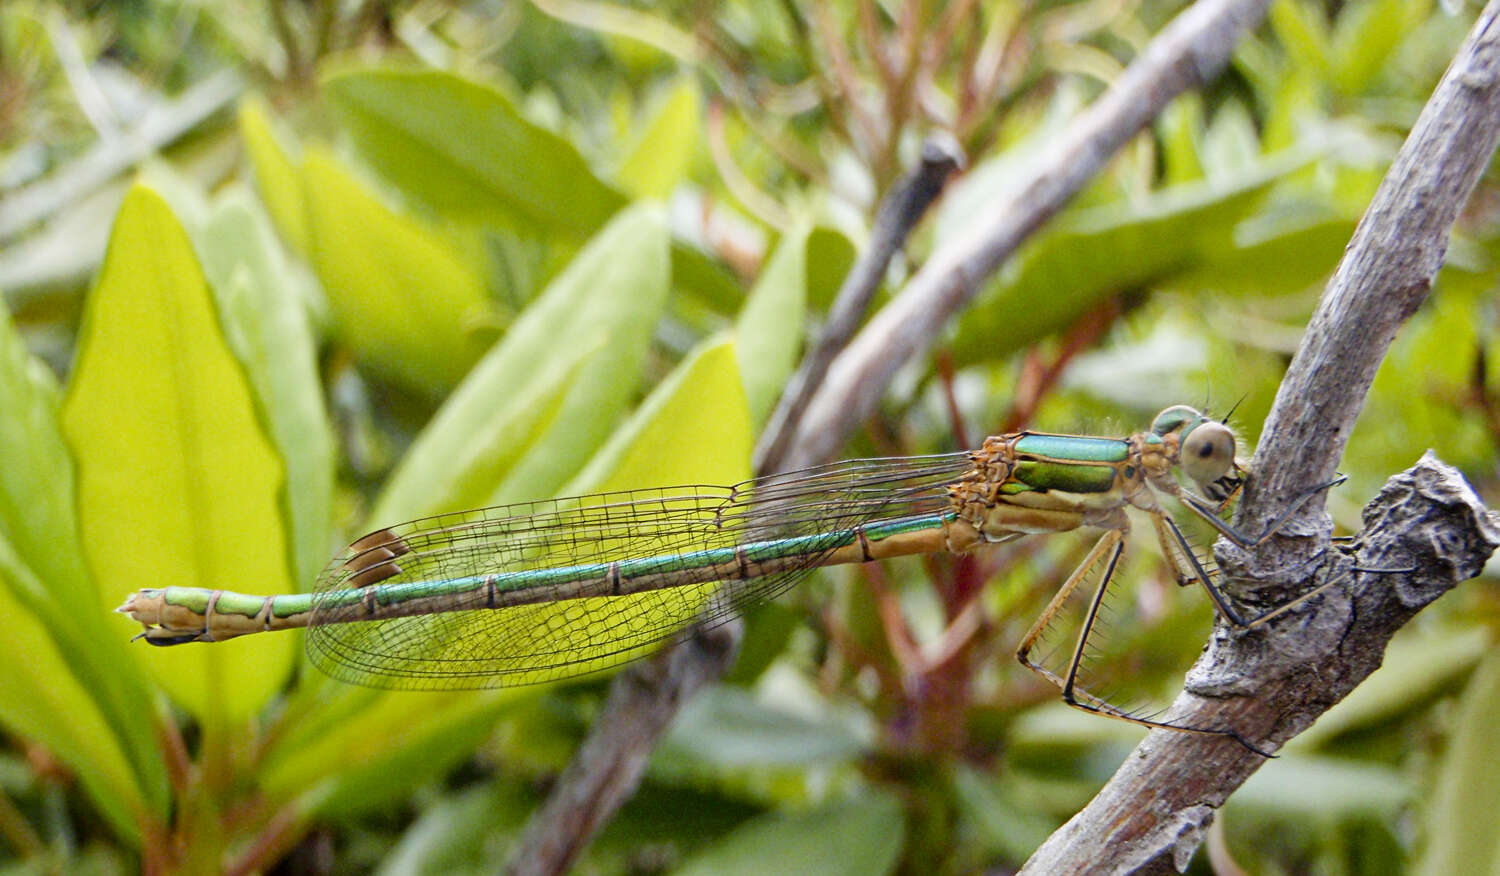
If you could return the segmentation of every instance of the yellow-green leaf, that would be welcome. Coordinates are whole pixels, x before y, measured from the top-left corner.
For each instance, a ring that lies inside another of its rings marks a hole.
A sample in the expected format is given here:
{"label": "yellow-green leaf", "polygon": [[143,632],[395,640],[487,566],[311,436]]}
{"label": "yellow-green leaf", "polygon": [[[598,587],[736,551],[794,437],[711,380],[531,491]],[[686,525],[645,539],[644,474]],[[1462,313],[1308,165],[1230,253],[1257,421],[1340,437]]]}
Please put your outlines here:
{"label": "yellow-green leaf", "polygon": [[1500,874],[1500,809],[1495,806],[1495,789],[1500,786],[1500,760],[1494,753],[1495,726],[1500,720],[1500,650],[1493,649],[1475,671],[1461,700],[1457,723],[1439,774],[1437,787],[1428,812],[1427,849],[1416,872],[1424,876],[1444,874]]}
{"label": "yellow-green leaf", "polygon": [[769,414],[792,373],[802,344],[801,328],[805,310],[807,289],[807,246],[810,226],[800,224],[784,235],[760,276],[738,318],[736,349],[752,421],[759,426]]}
{"label": "yellow-green leaf", "polygon": [[[17,590],[42,587],[4,540],[0,538],[0,612],[5,618],[5,660],[0,669],[0,726],[47,749],[77,775],[90,798],[119,834],[138,844],[143,820],[164,817],[160,807],[148,804],[117,737],[86,687],[70,672],[68,664],[44,626],[16,595]],[[76,611],[95,611],[93,600],[79,604]],[[150,712],[141,702],[136,705],[143,717]]]}
{"label": "yellow-green leaf", "polygon": [[1316,70],[1321,77],[1329,68],[1330,37],[1322,8],[1294,0],[1275,0],[1268,10],[1268,21],[1287,54],[1290,67],[1306,70]]}
{"label": "yellow-green leaf", "polygon": [[296,581],[305,590],[328,560],[334,463],[333,433],[324,407],[314,341],[296,275],[279,247],[265,216],[245,189],[231,189],[215,205],[197,240],[205,271],[215,291],[227,340],[243,365],[265,417],[267,427],[286,468],[284,507]]}
{"label": "yellow-green leaf", "polygon": [[[366,690],[343,690],[334,698],[323,693],[315,701],[300,690],[288,709],[297,715],[293,728],[270,755],[262,787],[276,799],[286,799],[327,781],[328,797],[318,805],[339,810],[353,808],[359,800],[385,799],[394,789],[407,788],[414,768],[429,777],[457,753],[466,752],[487,729],[485,722],[519,696],[530,696],[525,687],[479,693],[431,694],[378,693]],[[732,345],[718,340],[688,358],[655,390],[567,491],[587,491],[682,483],[733,483],[748,475],[751,435]]]}
{"label": "yellow-green leaf", "polygon": [[338,335],[352,348],[361,362],[382,375],[437,397],[457,383],[482,354],[490,338],[479,330],[489,306],[481,276],[448,241],[408,217],[389,210],[325,150],[309,148],[303,163],[311,259],[327,295]]}
{"label": "yellow-green leaf", "polygon": [[731,833],[691,856],[677,872],[681,876],[730,876],[765,873],[818,873],[827,876],[876,876],[894,871],[906,836],[901,804],[886,792],[871,791],[803,812],[770,812],[749,821]]}
{"label": "yellow-green leaf", "polygon": [[1353,96],[1367,92],[1378,75],[1392,67],[1393,57],[1403,39],[1417,29],[1430,13],[1431,0],[1367,0],[1343,4],[1334,28],[1329,53],[1332,84],[1341,94]]}
{"label": "yellow-green leaf", "polygon": [[[425,514],[549,496],[570,479],[614,429],[614,421],[638,387],[643,362],[669,286],[668,232],[660,210],[641,206],[625,212],[610,223],[523,314],[452,395],[417,440],[389,481],[371,516],[371,523],[382,525]],[[499,460],[474,453],[475,447],[490,448],[503,456]]]}
{"label": "yellow-green leaf", "polygon": [[239,128],[255,175],[257,189],[266,208],[284,239],[305,257],[310,251],[301,180],[298,167],[282,144],[268,106],[262,97],[254,97],[242,102],[238,115]]}
{"label": "yellow-green leaf", "polygon": [[[13,599],[43,625],[72,676],[47,682],[63,687],[78,685],[92,693],[98,707],[135,767],[141,787],[159,812],[166,804],[165,774],[151,715],[139,706],[149,695],[145,676],[125,653],[128,645],[110,616],[92,609],[100,600],[84,562],[78,528],[73,464],[64,442],[60,424],[58,389],[50,372],[30,355],[0,308],[0,460],[0,538],[14,566],[7,574]],[[47,659],[39,653],[27,672],[47,679],[51,674],[36,667]],[[18,646],[11,652],[30,660],[32,649]],[[100,739],[99,746],[111,745],[116,739]]]}
{"label": "yellow-green leaf", "polygon": [[[86,555],[103,598],[99,608],[112,608],[135,589],[173,585],[283,593],[292,589],[278,503],[284,473],[258,421],[246,378],[223,339],[210,294],[187,237],[162,198],[139,185],[128,193],[116,220],[101,275],[88,300],[75,371],[63,409],[64,433],[77,461],[80,526]],[[251,714],[279,687],[291,664],[296,638],[267,636],[214,645],[135,649],[135,653],[178,701],[207,722]]]}
{"label": "yellow-green leaf", "polygon": [[1205,173],[1199,156],[1201,139],[1205,128],[1203,98],[1198,92],[1187,92],[1174,99],[1164,110],[1154,124],[1161,144],[1161,159],[1164,170],[1163,181],[1169,185],[1187,183],[1201,178]]}
{"label": "yellow-green leaf", "polygon": [[736,360],[736,345],[726,338],[705,342],[666,378],[563,492],[571,495],[695,483],[728,485],[749,478],[753,433]]}
{"label": "yellow-green leaf", "polygon": [[526,120],[507,97],[492,86],[436,70],[361,70],[334,73],[324,79],[324,88],[361,153],[385,176],[406,192],[453,219],[503,225],[530,233],[551,232],[582,238],[596,232],[625,202],[624,197],[600,181],[571,142]]}
{"label": "yellow-green leaf", "polygon": [[[379,693],[366,689],[348,690],[347,695],[329,696],[329,690],[348,689],[339,685],[320,693],[311,713],[301,714],[267,755],[258,786],[271,800],[282,801],[306,795],[314,801],[310,808],[328,813],[362,811],[398,800],[424,784],[438,780],[477,747],[492,732],[497,716],[520,698],[534,697],[537,689],[515,688],[477,692]],[[304,696],[293,703],[309,704]]]}
{"label": "yellow-green leaf", "polygon": [[[572,495],[690,484],[734,484],[749,476],[752,432],[732,342],[723,339],[709,342],[683,362],[654,392],[564,492]],[[636,635],[638,624],[646,623],[659,634],[690,626],[721,585],[710,583],[605,598],[580,600],[567,607],[567,616],[617,617],[626,635]],[[546,632],[533,635],[526,646],[541,654],[572,651],[570,674],[609,669],[657,649],[659,642],[620,652],[620,643],[604,635],[597,640],[597,658],[582,649],[574,625],[562,624],[559,606],[542,604],[511,609],[536,615],[534,628]],[[651,539],[634,540],[621,538],[620,551],[650,550]],[[549,666],[536,680],[545,681],[557,672]],[[551,647],[551,636],[567,639]]]}
{"label": "yellow-green leaf", "polygon": [[666,198],[687,175],[699,146],[702,128],[699,91],[694,80],[685,76],[679,80],[658,108],[630,153],[622,163],[617,175],[618,182],[631,194],[645,198]]}

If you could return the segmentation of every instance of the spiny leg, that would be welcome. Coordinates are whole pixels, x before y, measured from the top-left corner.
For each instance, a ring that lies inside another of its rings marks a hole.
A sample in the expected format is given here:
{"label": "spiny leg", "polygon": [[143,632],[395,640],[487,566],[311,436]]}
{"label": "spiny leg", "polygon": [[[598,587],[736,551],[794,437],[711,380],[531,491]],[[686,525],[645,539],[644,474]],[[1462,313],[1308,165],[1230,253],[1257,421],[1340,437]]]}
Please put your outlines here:
{"label": "spiny leg", "polygon": [[[1021,664],[1059,687],[1067,704],[1084,711],[1145,727],[1231,738],[1256,754],[1268,757],[1274,756],[1257,747],[1232,730],[1203,728],[1155,720],[1130,713],[1087,690],[1078,683],[1078,674],[1106,594],[1124,547],[1125,528],[1107,530],[1068,578],[1023,639],[1017,653]],[[1030,658],[1031,649],[1068,597],[1102,563],[1103,570],[1090,602],[1064,677]]]}
{"label": "spiny leg", "polygon": [[1022,665],[1045,678],[1066,691],[1066,683],[1062,678],[1046,667],[1029,659],[1031,650],[1068,598],[1080,583],[1086,579],[1088,573],[1109,551],[1114,551],[1108,565],[1112,568],[1123,546],[1124,530],[1110,529],[1098,540],[1080,564],[1063,583],[1023,638],[1017,650],[1017,657]]}

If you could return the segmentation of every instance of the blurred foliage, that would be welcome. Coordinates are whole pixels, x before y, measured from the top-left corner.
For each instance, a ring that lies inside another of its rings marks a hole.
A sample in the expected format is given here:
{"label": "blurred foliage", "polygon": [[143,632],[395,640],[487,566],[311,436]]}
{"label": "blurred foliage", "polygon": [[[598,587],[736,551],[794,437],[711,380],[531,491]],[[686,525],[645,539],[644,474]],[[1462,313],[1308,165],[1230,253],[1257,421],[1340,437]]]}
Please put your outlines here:
{"label": "blurred foliage", "polygon": [[[331,682],[297,657],[299,633],[164,650],[128,645],[128,625],[105,613],[134,588],[171,583],[270,593],[304,589],[346,537],[422,513],[578,491],[745,478],[756,431],[867,233],[874,206],[934,127],[954,132],[972,160],[888,276],[894,289],[934,247],[968,230],[1182,3],[616,4],[587,0],[96,4],[9,0],[0,15],[0,536],[0,596],[9,642],[0,674],[0,860],[10,872],[492,872],[601,707],[603,683],[436,694],[378,692]],[[1249,448],[1316,298],[1402,137],[1474,18],[1465,3],[1278,0],[1217,84],[1179,99],[1000,271],[932,357],[905,369],[849,455],[940,452],[1008,427],[1123,434],[1172,402],[1230,408]],[[968,872],[1012,869],[1108,777],[1139,731],[1068,710],[1009,653],[1087,544],[1068,535],[977,555],[831,570],[753,614],[739,668],[688,706],[652,760],[645,785],[587,852],[578,872]],[[1499,593],[1492,580],[1464,585],[1400,634],[1383,669],[1235,795],[1223,813],[1228,850],[1254,873],[1496,872]],[[1432,297],[1398,336],[1342,463],[1351,480],[1329,502],[1346,531],[1382,481],[1432,447],[1494,501],[1500,423],[1495,179],[1485,178],[1460,222]],[[1203,599],[1170,586],[1148,542],[1134,543],[1115,624],[1094,669],[1163,700],[1199,650],[1212,615]]]}

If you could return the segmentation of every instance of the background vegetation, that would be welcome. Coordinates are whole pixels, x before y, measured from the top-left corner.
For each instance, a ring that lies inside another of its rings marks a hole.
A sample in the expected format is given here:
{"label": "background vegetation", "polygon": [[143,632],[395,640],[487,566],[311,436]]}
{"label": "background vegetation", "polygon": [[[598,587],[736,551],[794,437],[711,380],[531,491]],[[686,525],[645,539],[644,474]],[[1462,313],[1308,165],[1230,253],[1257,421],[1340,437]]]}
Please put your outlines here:
{"label": "background vegetation", "polygon": [[[492,871],[598,711],[605,683],[438,694],[376,692],[333,683],[305,664],[298,633],[148,650],[110,610],[136,587],[181,584],[273,593],[307,589],[336,547],[372,527],[438,511],[613,487],[742,479],[756,434],[867,233],[873,207],[934,128],[954,132],[971,161],[890,273],[890,289],[1007,184],[1181,6],[1168,2],[617,5],[586,2],[150,2],[98,4],[11,0],[0,10],[0,280],[10,318],[0,325],[0,728],[0,861],[15,872]],[[1474,17],[1463,3],[1280,0],[1210,92],[1184,96],[1007,265],[932,355],[904,370],[849,456],[949,451],[1017,426],[1123,435],[1172,402],[1229,408],[1248,448],[1311,307],[1389,159]],[[734,675],[690,704],[653,760],[644,786],[589,851],[580,872],[1006,872],[1087,799],[1138,739],[1136,728],[1070,712],[1008,655],[1088,540],[1066,535],[975,558],[831,570],[755,614]],[[1497,872],[1500,593],[1491,578],[1460,587],[1397,637],[1384,669],[1264,768],[1223,811],[1227,850],[1253,873]],[[1432,447],[1492,501],[1497,494],[1496,185],[1486,179],[1468,207],[1433,295],[1399,337],[1352,440],[1330,509],[1346,532],[1382,481]],[[1212,614],[1199,593],[1176,593],[1145,540],[1131,546],[1130,588],[1100,665],[1165,698],[1203,643]]]}

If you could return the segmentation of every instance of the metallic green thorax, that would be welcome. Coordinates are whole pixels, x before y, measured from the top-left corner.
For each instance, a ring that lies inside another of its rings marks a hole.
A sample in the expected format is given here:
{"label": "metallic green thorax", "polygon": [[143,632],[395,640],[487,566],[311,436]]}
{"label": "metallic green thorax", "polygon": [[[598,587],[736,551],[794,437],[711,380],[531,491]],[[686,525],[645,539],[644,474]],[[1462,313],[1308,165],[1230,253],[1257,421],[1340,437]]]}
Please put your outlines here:
{"label": "metallic green thorax", "polygon": [[1116,466],[1127,461],[1130,445],[1124,440],[1045,434],[1028,434],[1015,441],[1013,446],[1016,459],[1010,482],[1001,491],[1006,494],[1051,490],[1074,493],[1104,493],[1114,489],[1116,482]]}

